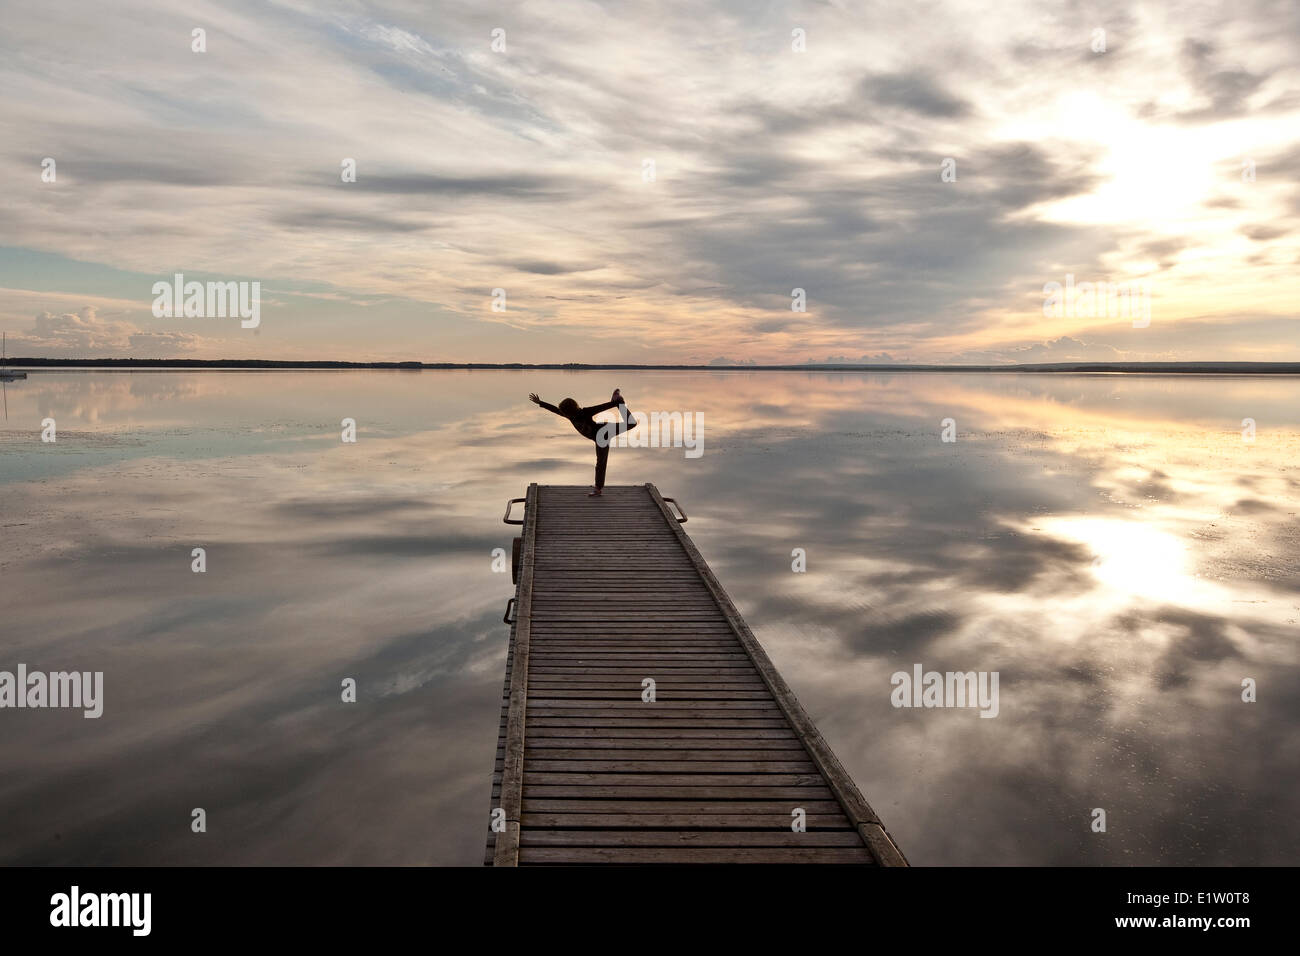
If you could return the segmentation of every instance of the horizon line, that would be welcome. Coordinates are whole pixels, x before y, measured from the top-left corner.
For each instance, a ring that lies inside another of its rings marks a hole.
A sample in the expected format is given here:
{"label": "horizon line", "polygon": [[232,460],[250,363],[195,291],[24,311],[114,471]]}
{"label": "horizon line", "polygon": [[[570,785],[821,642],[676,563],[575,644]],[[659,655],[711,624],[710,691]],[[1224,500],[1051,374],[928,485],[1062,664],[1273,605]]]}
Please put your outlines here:
{"label": "horizon line", "polygon": [[811,371],[1042,372],[1171,372],[1221,374],[1300,374],[1300,362],[1192,361],[1151,362],[1073,362],[966,365],[926,363],[899,363],[705,364],[679,363],[644,364],[640,363],[541,363],[385,361],[236,359],[126,358],[75,358],[13,357],[3,363],[9,368],[65,368],[246,369],[311,370],[316,369],[363,370],[607,370],[784,371]]}

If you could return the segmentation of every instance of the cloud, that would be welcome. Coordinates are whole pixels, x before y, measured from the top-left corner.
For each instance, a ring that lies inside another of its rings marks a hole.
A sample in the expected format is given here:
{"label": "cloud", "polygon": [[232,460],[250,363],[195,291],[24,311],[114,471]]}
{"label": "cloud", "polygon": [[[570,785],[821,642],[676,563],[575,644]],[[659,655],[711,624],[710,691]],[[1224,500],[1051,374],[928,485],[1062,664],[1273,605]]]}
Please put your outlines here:
{"label": "cloud", "polygon": [[84,358],[101,357],[168,357],[197,350],[205,342],[202,336],[187,332],[143,330],[129,321],[100,319],[94,306],[86,306],[74,313],[57,314],[46,311],[38,314],[30,331],[8,335],[11,354],[27,357]]}
{"label": "cloud", "polygon": [[1197,38],[1189,38],[1184,41],[1182,55],[1185,72],[1192,88],[1209,101],[1208,106],[1180,113],[1178,117],[1184,121],[1209,118],[1229,118],[1242,114],[1247,110],[1246,99],[1261,87],[1266,77],[1241,69],[1224,68],[1219,62],[1215,43]]}
{"label": "cloud", "polygon": [[417,34],[396,27],[379,24],[367,24],[361,28],[362,35],[375,42],[388,45],[398,52],[410,52],[420,54],[435,54],[436,52],[430,44]]}
{"label": "cloud", "polygon": [[903,109],[930,117],[949,118],[959,118],[968,115],[972,110],[970,103],[947,92],[935,78],[920,71],[912,71],[907,73],[879,74],[866,77],[860,84],[860,88],[865,97],[872,103]]}
{"label": "cloud", "polygon": [[522,272],[544,275],[559,275],[591,271],[602,268],[598,265],[575,263],[570,264],[540,260],[517,260],[504,263],[510,267]]}
{"label": "cloud", "polygon": [[1149,240],[1141,243],[1138,249],[1139,254],[1157,260],[1161,269],[1169,268],[1174,262],[1178,254],[1192,245],[1190,241],[1183,237],[1168,237],[1160,239]]}
{"label": "cloud", "polygon": [[1279,225],[1252,225],[1243,226],[1241,230],[1242,234],[1255,241],[1264,242],[1279,238],[1285,235],[1290,231],[1287,227]]}
{"label": "cloud", "polygon": [[864,365],[887,364],[906,364],[900,362],[887,352],[881,352],[872,354],[865,354],[855,357],[844,355],[828,355],[824,360],[813,358],[808,359],[806,364],[813,365]]}
{"label": "cloud", "polygon": [[1126,358],[1125,353],[1115,347],[1101,343],[1089,343],[1073,337],[1063,335],[1053,340],[984,350],[970,350],[951,357],[951,363],[981,365],[1122,361]]}
{"label": "cloud", "polygon": [[[555,199],[582,189],[582,184],[571,178],[524,173],[495,175],[460,176],[410,172],[374,175],[359,173],[355,185],[359,191],[406,196],[422,195],[456,197],[489,196],[520,200],[542,200]],[[308,182],[319,186],[319,180],[314,178]]]}
{"label": "cloud", "polygon": [[336,230],[348,232],[379,233],[399,233],[416,232],[432,228],[435,223],[404,220],[360,213],[350,213],[328,208],[319,208],[283,212],[275,217],[277,223],[293,229],[312,230]]}
{"label": "cloud", "polygon": [[[204,56],[175,41],[174,16],[164,0],[134,0],[137,26],[104,45],[110,13],[90,4],[74,23],[39,5],[0,36],[0,78],[13,104],[1,153],[8,245],[139,275],[228,274],[384,306],[361,315],[305,301],[276,313],[277,337],[247,338],[246,349],[410,359],[417,342],[451,360],[574,360],[678,361],[731,350],[763,362],[803,362],[808,355],[906,354],[912,361],[1069,335],[1091,342],[1083,327],[1036,328],[1032,295],[1048,277],[1160,272],[1165,292],[1191,310],[1285,312],[1277,268],[1296,259],[1300,201],[1293,179],[1300,23],[1294,3],[1253,0],[1213,9],[1184,0],[1136,9],[1117,2],[1050,8],[1020,0],[980,12],[954,1],[892,11],[886,29],[829,3],[797,8],[809,49],[798,55],[787,44],[794,7],[784,4],[591,5],[580,18],[509,0],[500,8],[509,52],[493,53],[480,10],[442,4],[435,22],[406,0],[344,5],[231,0]],[[72,266],[65,275],[32,277],[28,288],[103,298]],[[484,307],[491,289],[509,285],[510,313],[501,317]],[[1242,155],[1259,159],[1259,180],[1243,190]],[[1168,192],[1168,214],[1143,215],[1143,200]],[[790,319],[789,294],[807,289],[808,312]],[[58,182],[40,181],[40,158],[58,158]],[[1106,25],[1107,52],[1089,50],[1091,29]],[[340,181],[341,159],[357,160],[357,181]],[[940,162],[956,159],[957,181],[940,181]],[[655,161],[655,180],[642,179],[643,160]]]}

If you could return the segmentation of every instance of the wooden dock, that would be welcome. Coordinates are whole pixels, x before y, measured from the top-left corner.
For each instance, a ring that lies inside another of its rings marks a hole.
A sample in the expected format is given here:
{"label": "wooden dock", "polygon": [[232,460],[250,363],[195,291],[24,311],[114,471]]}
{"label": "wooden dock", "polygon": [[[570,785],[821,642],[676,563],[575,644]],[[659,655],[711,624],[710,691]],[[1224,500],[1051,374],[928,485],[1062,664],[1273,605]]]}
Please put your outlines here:
{"label": "wooden dock", "polygon": [[[607,487],[602,498],[588,499],[585,487],[531,485],[526,496],[507,505],[506,523],[523,525],[515,547],[515,593],[504,616],[511,630],[492,795],[486,863],[501,866],[547,864],[829,863],[906,866],[906,860],[795,698],[680,525],[684,522],[653,485]],[[511,519],[511,507],[524,504],[523,519]],[[807,830],[794,829],[801,809]]]}

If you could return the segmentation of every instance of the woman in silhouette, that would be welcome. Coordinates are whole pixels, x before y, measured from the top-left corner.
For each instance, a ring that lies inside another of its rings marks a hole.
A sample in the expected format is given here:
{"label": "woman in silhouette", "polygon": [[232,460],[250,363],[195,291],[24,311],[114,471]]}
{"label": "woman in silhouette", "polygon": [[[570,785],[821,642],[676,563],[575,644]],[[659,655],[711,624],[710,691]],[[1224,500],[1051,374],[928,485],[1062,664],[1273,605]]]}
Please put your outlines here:
{"label": "woman in silhouette", "polygon": [[[564,398],[558,407],[542,401],[536,393],[530,393],[529,398],[535,404],[567,419],[583,437],[595,442],[596,450],[595,483],[588,496],[600,496],[603,491],[610,445],[614,434],[621,434],[635,427],[637,423],[627,411],[626,404],[620,392],[616,387],[610,401],[590,407],[582,407],[572,398]],[[594,415],[616,407],[619,409],[620,421],[616,423],[595,422]]]}

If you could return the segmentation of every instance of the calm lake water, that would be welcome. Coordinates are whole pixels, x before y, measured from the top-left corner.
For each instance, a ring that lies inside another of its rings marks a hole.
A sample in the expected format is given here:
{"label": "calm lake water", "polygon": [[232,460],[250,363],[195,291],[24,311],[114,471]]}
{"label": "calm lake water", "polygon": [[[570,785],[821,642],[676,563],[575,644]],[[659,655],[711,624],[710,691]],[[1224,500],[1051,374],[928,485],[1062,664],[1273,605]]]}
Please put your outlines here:
{"label": "calm lake water", "polygon": [[[914,864],[1293,864],[1300,845],[1300,558],[1300,382],[1293,378],[727,372],[67,372],[39,372],[6,387],[8,418],[0,427],[0,669],[104,671],[104,715],[95,721],[70,710],[0,710],[0,862],[11,864],[479,864],[482,856],[506,645],[510,574],[493,573],[491,552],[513,538],[500,515],[529,482],[590,484],[593,451],[566,423],[526,402],[527,392],[594,405],[620,385],[633,409],[702,413],[704,454],[691,459],[681,448],[614,449],[610,484],[652,482],[686,506],[689,532],[814,720]],[[999,712],[892,707],[892,673],[924,669],[999,673]],[[356,419],[358,442],[341,442],[341,419]],[[359,701],[342,703],[339,683],[355,678]],[[190,832],[193,808],[207,811],[207,833]],[[194,547],[206,548],[206,573],[190,571]],[[56,419],[57,442],[41,442],[42,419]],[[791,571],[793,549],[806,551],[807,573]],[[1106,833],[1093,832],[1094,807],[1106,810]],[[1242,701],[1246,678],[1257,682],[1257,702]],[[954,419],[956,442],[940,440],[945,418]]]}

